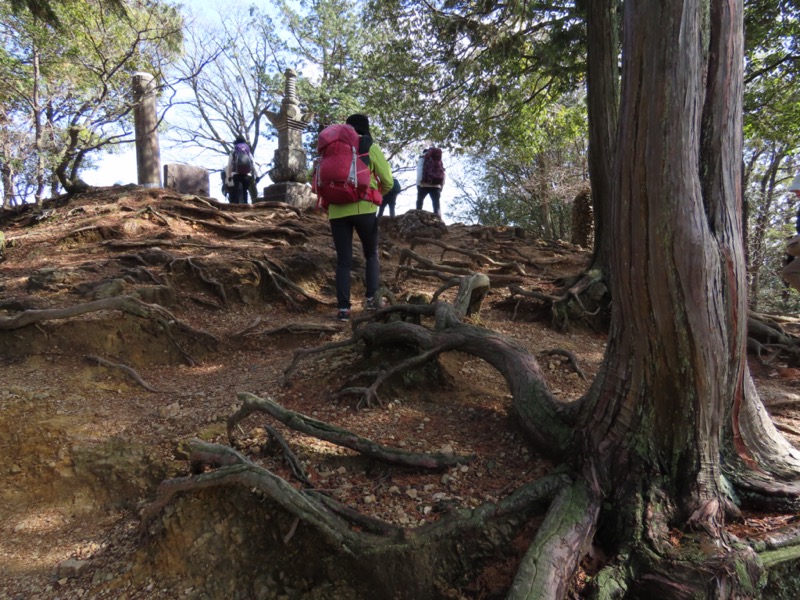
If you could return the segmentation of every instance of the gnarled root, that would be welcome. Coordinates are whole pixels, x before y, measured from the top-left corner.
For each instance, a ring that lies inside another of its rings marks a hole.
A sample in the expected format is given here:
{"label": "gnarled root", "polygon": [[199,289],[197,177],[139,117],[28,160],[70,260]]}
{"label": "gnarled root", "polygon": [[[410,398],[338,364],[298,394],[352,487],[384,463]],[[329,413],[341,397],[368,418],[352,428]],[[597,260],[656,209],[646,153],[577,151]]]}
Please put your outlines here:
{"label": "gnarled root", "polygon": [[252,394],[244,392],[237,395],[243,406],[227,420],[228,442],[234,444],[234,430],[241,421],[253,413],[266,413],[285,425],[303,433],[356,451],[362,454],[387,463],[436,470],[441,470],[455,465],[469,463],[475,456],[460,456],[440,454],[415,453],[383,446],[352,432],[287,409],[268,398],[260,398]]}
{"label": "gnarled root", "polygon": [[[526,290],[519,286],[509,286],[512,301],[517,296],[532,298],[540,302],[550,310],[553,327],[562,331],[567,329],[571,320],[580,319],[584,321],[589,325],[596,328],[602,327],[608,321],[610,302],[602,271],[595,269],[586,272],[574,282],[568,282],[565,287],[555,294],[548,294],[535,290]],[[516,302],[513,318],[515,318],[520,302]]]}

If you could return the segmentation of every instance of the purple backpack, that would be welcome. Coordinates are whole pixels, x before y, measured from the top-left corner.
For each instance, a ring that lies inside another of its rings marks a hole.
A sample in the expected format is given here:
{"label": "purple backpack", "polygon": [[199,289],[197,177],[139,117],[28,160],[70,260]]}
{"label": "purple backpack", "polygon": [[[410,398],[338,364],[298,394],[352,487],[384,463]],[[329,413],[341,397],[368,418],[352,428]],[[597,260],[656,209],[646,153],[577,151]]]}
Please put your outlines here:
{"label": "purple backpack", "polygon": [[248,144],[244,143],[238,143],[234,145],[233,156],[233,172],[240,175],[251,175],[253,162],[252,155]]}

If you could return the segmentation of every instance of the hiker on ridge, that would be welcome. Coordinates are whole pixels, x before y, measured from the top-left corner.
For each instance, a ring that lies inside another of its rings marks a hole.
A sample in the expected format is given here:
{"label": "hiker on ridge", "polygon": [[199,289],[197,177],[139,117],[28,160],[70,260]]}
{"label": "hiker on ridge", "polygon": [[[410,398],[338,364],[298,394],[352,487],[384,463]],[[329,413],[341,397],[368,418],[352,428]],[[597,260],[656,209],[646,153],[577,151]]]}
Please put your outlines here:
{"label": "hiker on ridge", "polygon": [[395,218],[395,212],[396,200],[401,188],[399,181],[393,177],[394,182],[391,190],[382,196],[382,202],[378,213],[378,217],[383,216],[384,211],[387,206],[389,207],[390,217]]}
{"label": "hiker on ridge", "polygon": [[237,135],[225,172],[225,185],[228,191],[228,199],[230,204],[248,204],[248,197],[250,189],[254,183],[254,167],[252,151],[242,135]]}
{"label": "hiker on ridge", "polygon": [[392,190],[394,183],[390,167],[380,147],[373,143],[370,133],[368,116],[361,114],[353,114],[348,117],[345,125],[331,125],[320,133],[318,144],[319,159],[315,172],[312,186],[318,194],[320,207],[327,209],[337,260],[335,279],[338,311],[337,320],[349,321],[351,312],[350,289],[350,276],[352,267],[353,231],[358,235],[366,261],[365,274],[365,310],[378,308],[375,296],[379,286],[380,270],[378,254],[378,226],[377,211],[382,202],[382,194],[387,194]]}
{"label": "hiker on ridge", "polygon": [[422,210],[423,203],[426,195],[430,194],[434,214],[440,217],[440,197],[443,186],[445,182],[445,170],[442,161],[442,150],[433,146],[424,151],[417,164],[417,195],[416,210]]}

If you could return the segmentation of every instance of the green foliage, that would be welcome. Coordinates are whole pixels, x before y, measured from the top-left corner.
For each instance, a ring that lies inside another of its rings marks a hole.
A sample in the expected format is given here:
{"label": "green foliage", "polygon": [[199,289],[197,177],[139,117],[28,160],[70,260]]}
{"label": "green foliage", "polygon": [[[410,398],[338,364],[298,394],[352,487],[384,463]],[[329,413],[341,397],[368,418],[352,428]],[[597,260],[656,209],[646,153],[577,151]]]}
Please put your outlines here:
{"label": "green foliage", "polygon": [[[173,7],[153,0],[132,0],[125,2],[126,13],[108,9],[108,3],[101,0],[77,0],[52,5],[60,25],[59,32],[33,15],[0,9],[0,39],[2,46],[0,65],[0,82],[4,90],[0,108],[16,138],[17,150],[9,135],[2,139],[4,165],[33,152],[36,195],[41,198],[45,182],[54,180],[55,175],[65,188],[78,180],[80,171],[97,149],[132,139],[130,115],[132,108],[130,89],[132,73],[145,70],[160,78],[164,67],[182,47],[181,19]],[[16,164],[15,176],[20,177],[32,176]]]}
{"label": "green foliage", "polygon": [[471,154],[468,161],[467,176],[460,186],[460,194],[455,200],[456,214],[463,220],[489,225],[515,225],[523,227],[536,236],[547,238],[568,238],[570,233],[572,200],[586,185],[586,124],[582,98],[578,96],[567,97],[551,103],[548,111],[531,124],[527,130],[504,138],[516,143],[492,148],[485,154]]}
{"label": "green foliage", "polygon": [[[426,139],[448,147],[467,146],[473,148],[493,145],[498,137],[512,135],[518,131],[525,134],[531,123],[530,119],[550,100],[576,88],[583,81],[583,23],[576,13],[572,2],[544,3],[540,2],[499,4],[482,2],[448,2],[436,7],[422,2],[372,2],[367,20],[374,23],[388,49],[371,57],[372,71],[391,78],[390,86],[378,86],[370,101],[378,108],[383,107],[394,137],[401,141]],[[389,95],[402,100],[399,111],[386,101]]]}
{"label": "green foliage", "polygon": [[800,297],[796,291],[786,287],[778,274],[784,265],[785,240],[794,233],[794,221],[797,208],[794,196],[785,192],[783,185],[792,180],[798,169],[800,146],[800,90],[798,86],[800,19],[800,6],[795,2],[779,2],[751,0],[745,4],[745,69],[744,114],[745,171],[744,194],[749,207],[748,236],[748,270],[750,281],[751,306],[755,309],[773,311],[797,311],[800,307]]}
{"label": "green foliage", "polygon": [[746,60],[744,105],[745,127],[745,139],[778,142],[791,147],[790,153],[797,153],[800,148],[800,73],[800,49],[797,44],[800,39],[800,6],[795,2],[769,2],[762,0],[752,0],[746,4],[745,22]]}
{"label": "green foliage", "polygon": [[[14,14],[19,15],[27,12],[36,19],[45,24],[58,29],[62,28],[64,24],[59,14],[59,9],[70,9],[76,6],[80,7],[84,4],[84,0],[10,0],[10,7]],[[108,10],[114,11],[120,16],[124,16],[126,12],[124,0],[104,0],[102,6]]]}

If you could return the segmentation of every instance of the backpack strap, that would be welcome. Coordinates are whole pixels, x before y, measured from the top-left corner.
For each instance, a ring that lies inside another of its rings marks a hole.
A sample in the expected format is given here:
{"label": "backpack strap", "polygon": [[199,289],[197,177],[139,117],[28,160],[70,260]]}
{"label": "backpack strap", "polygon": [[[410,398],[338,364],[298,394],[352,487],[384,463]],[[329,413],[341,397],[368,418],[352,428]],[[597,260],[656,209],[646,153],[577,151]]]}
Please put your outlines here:
{"label": "backpack strap", "polygon": [[373,141],[370,135],[363,135],[359,137],[359,143],[358,156],[367,166],[371,166],[369,155],[370,149],[373,143]]}

